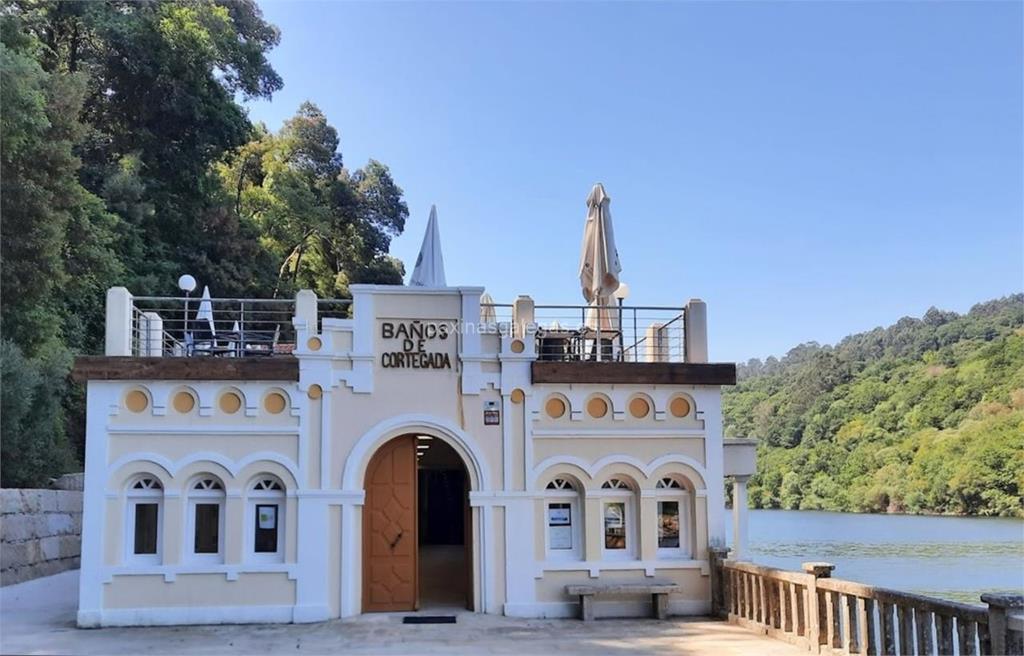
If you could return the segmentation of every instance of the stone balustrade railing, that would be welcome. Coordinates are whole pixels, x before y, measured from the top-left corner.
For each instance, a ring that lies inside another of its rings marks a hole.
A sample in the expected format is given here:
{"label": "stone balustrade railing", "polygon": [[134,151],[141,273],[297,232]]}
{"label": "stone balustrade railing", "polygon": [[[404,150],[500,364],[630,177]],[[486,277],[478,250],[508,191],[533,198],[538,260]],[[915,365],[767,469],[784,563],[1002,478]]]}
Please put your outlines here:
{"label": "stone balustrade railing", "polygon": [[831,578],[834,566],[827,563],[804,563],[804,572],[794,572],[724,559],[724,551],[716,550],[712,552],[713,612],[751,630],[801,646],[814,653],[908,656],[982,656],[1024,653],[1022,640],[1024,596],[987,594],[981,597],[988,607],[965,604]]}

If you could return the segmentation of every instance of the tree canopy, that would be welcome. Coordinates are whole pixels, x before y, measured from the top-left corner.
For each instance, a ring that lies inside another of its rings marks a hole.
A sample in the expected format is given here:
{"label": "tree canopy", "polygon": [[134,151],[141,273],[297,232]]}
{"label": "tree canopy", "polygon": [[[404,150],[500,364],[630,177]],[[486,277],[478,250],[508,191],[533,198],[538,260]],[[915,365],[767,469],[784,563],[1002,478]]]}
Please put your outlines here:
{"label": "tree canopy", "polygon": [[[0,126],[3,149],[0,158],[2,263],[0,285],[3,343],[2,485],[40,484],[48,476],[61,473],[82,454],[83,391],[66,380],[72,355],[102,348],[104,290],[120,284],[141,295],[176,295],[176,277],[188,271],[219,296],[283,296],[307,286],[326,296],[346,296],[351,282],[401,283],[403,264],[388,255],[391,239],[402,232],[408,212],[402,193],[386,166],[374,160],[355,170],[344,168],[337,131],[315,105],[307,101],[277,133],[251,122],[237,99],[270,98],[284,83],[266,57],[281,37],[253,0],[108,0],[93,2],[14,0],[0,16]],[[34,444],[50,457],[27,456]]]}
{"label": "tree canopy", "polygon": [[977,304],[965,315],[931,309],[921,318],[904,318],[892,326],[849,336],[833,347],[811,343],[796,347],[781,359],[753,360],[739,367],[739,385],[724,394],[723,407],[727,429],[731,434],[761,438],[757,473],[750,482],[750,499],[753,507],[884,512],[893,511],[1020,516],[1024,514],[1024,294]]}

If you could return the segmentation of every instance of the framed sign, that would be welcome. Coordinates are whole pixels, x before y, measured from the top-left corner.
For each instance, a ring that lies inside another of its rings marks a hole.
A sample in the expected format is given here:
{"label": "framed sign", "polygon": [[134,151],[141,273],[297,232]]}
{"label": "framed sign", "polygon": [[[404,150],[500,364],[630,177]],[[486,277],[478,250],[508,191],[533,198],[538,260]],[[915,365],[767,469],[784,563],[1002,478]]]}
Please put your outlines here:
{"label": "framed sign", "polygon": [[277,505],[257,505],[258,519],[258,525],[259,529],[268,530],[276,529],[277,519]]}
{"label": "framed sign", "polygon": [[572,540],[571,505],[567,503],[553,503],[548,505],[547,511],[548,515],[549,548],[567,550],[573,548]]}

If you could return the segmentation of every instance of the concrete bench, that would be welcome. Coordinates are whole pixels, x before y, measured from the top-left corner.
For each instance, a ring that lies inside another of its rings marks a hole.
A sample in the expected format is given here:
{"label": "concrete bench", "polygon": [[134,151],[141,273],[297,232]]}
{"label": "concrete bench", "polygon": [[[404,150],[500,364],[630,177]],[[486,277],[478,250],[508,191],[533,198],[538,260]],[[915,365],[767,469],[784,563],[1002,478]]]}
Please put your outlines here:
{"label": "concrete bench", "polygon": [[670,581],[658,580],[652,580],[643,582],[629,583],[624,582],[608,583],[571,584],[566,586],[566,593],[573,596],[579,596],[581,607],[581,619],[586,622],[594,619],[593,599],[596,595],[615,594],[651,594],[655,617],[659,619],[666,619],[668,614],[668,593],[680,592],[680,586]]}

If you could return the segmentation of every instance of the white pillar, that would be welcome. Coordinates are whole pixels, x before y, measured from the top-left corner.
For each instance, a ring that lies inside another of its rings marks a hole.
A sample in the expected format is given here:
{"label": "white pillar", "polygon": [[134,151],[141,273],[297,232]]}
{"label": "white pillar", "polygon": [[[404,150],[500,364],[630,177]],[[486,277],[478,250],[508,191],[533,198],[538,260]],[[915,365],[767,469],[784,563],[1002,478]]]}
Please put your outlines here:
{"label": "white pillar", "polygon": [[124,287],[114,287],[107,290],[106,303],[105,330],[105,356],[132,356],[132,294]]}
{"label": "white pillar", "polygon": [[312,290],[304,289],[297,292],[295,303],[295,315],[293,320],[293,324],[298,332],[304,330],[308,332],[302,336],[304,337],[317,334],[317,320],[318,316],[317,303],[318,300],[316,295]]}
{"label": "white pillar", "polygon": [[292,619],[296,623],[320,622],[329,619],[328,582],[326,574],[329,570],[329,539],[327,539],[328,515],[328,505],[325,499],[299,496],[298,501],[298,513],[297,524],[299,531],[296,567],[298,571],[296,583],[296,601]]}
{"label": "white pillar", "polygon": [[734,561],[748,557],[748,529],[747,484],[749,476],[733,476],[733,545],[731,557]]}
{"label": "white pillar", "polygon": [[141,341],[140,345],[141,355],[145,357],[162,357],[163,322],[162,317],[155,312],[145,312],[140,315],[142,319],[140,329]]}
{"label": "white pillar", "polygon": [[686,351],[686,362],[697,363],[708,363],[707,311],[705,302],[699,299],[691,299],[686,305],[684,317],[684,336]]}
{"label": "white pillar", "polygon": [[527,328],[535,323],[535,304],[531,297],[524,295],[518,296],[513,305],[513,315],[514,337],[524,338],[527,332]]}

